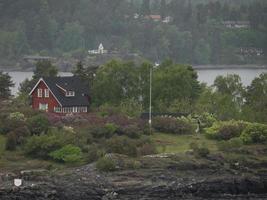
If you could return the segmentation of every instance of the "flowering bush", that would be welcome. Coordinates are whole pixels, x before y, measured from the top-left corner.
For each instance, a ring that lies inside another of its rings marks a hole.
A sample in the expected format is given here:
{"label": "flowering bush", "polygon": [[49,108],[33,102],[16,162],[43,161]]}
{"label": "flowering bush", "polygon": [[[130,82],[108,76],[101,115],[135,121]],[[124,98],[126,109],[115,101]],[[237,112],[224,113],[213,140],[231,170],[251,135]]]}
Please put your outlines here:
{"label": "flowering bush", "polygon": [[182,134],[190,134],[194,133],[194,129],[192,124],[185,120],[183,120],[179,118],[158,117],[154,118],[154,119],[152,124],[154,129],[161,132],[165,133]]}

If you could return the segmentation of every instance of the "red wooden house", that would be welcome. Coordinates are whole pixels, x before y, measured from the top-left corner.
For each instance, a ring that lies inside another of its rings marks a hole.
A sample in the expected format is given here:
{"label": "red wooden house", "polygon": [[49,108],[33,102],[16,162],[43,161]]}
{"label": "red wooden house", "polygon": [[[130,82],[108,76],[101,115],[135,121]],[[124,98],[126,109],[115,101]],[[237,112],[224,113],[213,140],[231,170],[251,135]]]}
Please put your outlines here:
{"label": "red wooden house", "polygon": [[43,110],[48,112],[61,113],[84,113],[88,112],[88,108],[90,104],[89,90],[77,76],[73,76],[71,77],[51,77],[41,78],[35,85],[30,93],[32,100],[32,108],[38,110]]}

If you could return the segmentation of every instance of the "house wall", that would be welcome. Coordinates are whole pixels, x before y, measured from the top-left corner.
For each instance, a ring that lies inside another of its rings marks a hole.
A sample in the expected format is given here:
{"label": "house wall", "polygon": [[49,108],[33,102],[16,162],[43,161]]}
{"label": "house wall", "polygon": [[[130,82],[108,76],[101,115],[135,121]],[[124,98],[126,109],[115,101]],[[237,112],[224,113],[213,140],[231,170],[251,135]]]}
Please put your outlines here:
{"label": "house wall", "polygon": [[[58,107],[60,106],[59,104],[51,92],[50,90],[49,92],[49,96],[47,99],[44,95],[44,89],[48,89],[43,81],[41,81],[37,87],[35,89],[32,94],[32,108],[36,110],[40,109],[39,108],[39,104],[41,103],[44,104],[48,104],[48,112],[54,112],[54,107]],[[42,89],[42,97],[38,97],[38,89]]]}

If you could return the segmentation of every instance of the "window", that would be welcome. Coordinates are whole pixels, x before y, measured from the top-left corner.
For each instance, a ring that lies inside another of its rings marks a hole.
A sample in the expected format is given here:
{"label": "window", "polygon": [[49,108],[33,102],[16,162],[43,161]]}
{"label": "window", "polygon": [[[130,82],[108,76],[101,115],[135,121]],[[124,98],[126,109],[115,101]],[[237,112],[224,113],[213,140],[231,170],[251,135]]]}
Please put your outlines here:
{"label": "window", "polygon": [[45,104],[39,103],[39,110],[48,111],[48,104]]}
{"label": "window", "polygon": [[42,89],[38,89],[38,97],[42,97]]}
{"label": "window", "polygon": [[45,95],[45,98],[48,98],[49,96],[49,89],[45,89],[44,91]]}
{"label": "window", "polygon": [[54,107],[54,112],[59,113],[61,113],[62,110],[61,107]]}
{"label": "window", "polygon": [[73,91],[67,91],[66,94],[67,97],[75,96],[75,92]]}

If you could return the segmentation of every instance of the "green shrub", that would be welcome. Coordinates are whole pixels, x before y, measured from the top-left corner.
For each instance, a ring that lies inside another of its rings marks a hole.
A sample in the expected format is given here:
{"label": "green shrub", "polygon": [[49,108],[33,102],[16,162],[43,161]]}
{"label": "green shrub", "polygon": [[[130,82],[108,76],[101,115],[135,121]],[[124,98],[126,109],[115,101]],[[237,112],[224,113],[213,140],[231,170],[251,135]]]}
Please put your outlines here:
{"label": "green shrub", "polygon": [[109,137],[113,136],[118,129],[118,126],[116,124],[110,123],[106,123],[104,127],[106,131],[106,135],[105,136],[106,138]]}
{"label": "green shrub", "polygon": [[198,157],[207,157],[210,153],[210,151],[206,146],[204,142],[200,147],[198,143],[190,143],[190,147],[193,151],[194,155]]}
{"label": "green shrub", "polygon": [[7,134],[6,144],[5,146],[6,150],[13,151],[16,149],[16,145],[17,145],[16,141],[16,137],[14,133],[12,132],[11,132]]}
{"label": "green shrub", "polygon": [[142,155],[150,155],[155,154],[157,153],[156,146],[154,144],[150,143],[146,143],[142,145],[138,150],[139,150],[139,154]]}
{"label": "green shrub", "polygon": [[52,152],[48,155],[51,157],[55,160],[61,162],[69,163],[80,162],[82,158],[82,153],[80,148],[73,145],[67,145],[58,150]]}
{"label": "green shrub", "polygon": [[18,128],[13,131],[14,134],[16,138],[16,144],[20,145],[24,143],[26,139],[26,138],[30,136],[30,132],[28,128],[26,127],[28,126],[24,126],[19,128]]}
{"label": "green shrub", "polygon": [[25,117],[23,113],[17,112],[13,112],[15,113],[10,113],[9,115],[9,119],[14,120],[16,120],[25,121]]}
{"label": "green shrub", "polygon": [[136,139],[140,138],[142,133],[141,132],[140,128],[136,125],[131,125],[127,126],[120,128],[120,134],[128,136],[130,138]]}
{"label": "green shrub", "polygon": [[28,139],[24,147],[25,153],[34,157],[44,158],[45,159],[49,158],[49,153],[56,150],[57,149],[61,148],[63,146],[61,141],[58,141],[56,136],[54,135],[34,135]]}
{"label": "green shrub", "polygon": [[122,154],[130,156],[137,156],[137,149],[135,141],[127,137],[123,136],[114,136],[106,142],[106,148],[107,152],[111,153],[115,153]]}
{"label": "green shrub", "polygon": [[41,133],[45,133],[47,132],[50,125],[49,121],[48,121],[47,117],[42,114],[41,114],[34,116],[30,118],[27,120],[28,126],[30,130],[32,135],[40,135]]}
{"label": "green shrub", "polygon": [[199,116],[199,119],[201,123],[201,127],[206,128],[210,127],[214,124],[213,123],[217,121],[216,117],[213,115],[209,113],[205,112],[203,113]]}
{"label": "green shrub", "polygon": [[106,126],[93,126],[91,127],[90,127],[88,131],[90,135],[91,134],[94,138],[102,138],[104,137],[109,138],[113,135],[112,134],[109,129],[109,128],[104,127]]}
{"label": "green shrub", "polygon": [[4,119],[1,119],[0,126],[0,133],[5,135],[10,132],[20,128],[26,126],[26,125],[25,121],[16,119],[17,118],[10,118],[8,117]]}
{"label": "green shrub", "polygon": [[97,145],[90,145],[87,152],[87,159],[89,163],[90,161],[90,163],[95,161],[99,159],[99,158],[103,156],[103,154],[104,154],[102,150],[97,147]]}
{"label": "green shrub", "polygon": [[231,120],[232,121],[218,121],[214,123],[213,124],[210,128],[206,128],[205,131],[207,137],[211,139],[222,140],[228,140],[232,138],[238,137],[240,136],[242,132],[248,124],[247,122]]}
{"label": "green shrub", "polygon": [[97,161],[96,166],[98,170],[107,172],[111,171],[115,171],[116,167],[116,165],[114,161],[110,158],[106,157],[103,157],[101,158]]}
{"label": "green shrub", "polygon": [[241,140],[242,139],[244,143],[248,144],[257,143],[265,143],[267,140],[267,125],[263,124],[255,123],[251,123],[253,124],[249,124],[243,132],[241,136]]}
{"label": "green shrub", "polygon": [[225,152],[241,152],[242,150],[243,145],[243,141],[239,138],[233,138],[227,141],[220,141],[218,144],[218,149]]}
{"label": "green shrub", "polygon": [[153,128],[160,132],[166,133],[181,134],[193,134],[194,132],[194,130],[193,125],[185,120],[173,118],[163,117],[155,117],[152,124],[153,126]]}

